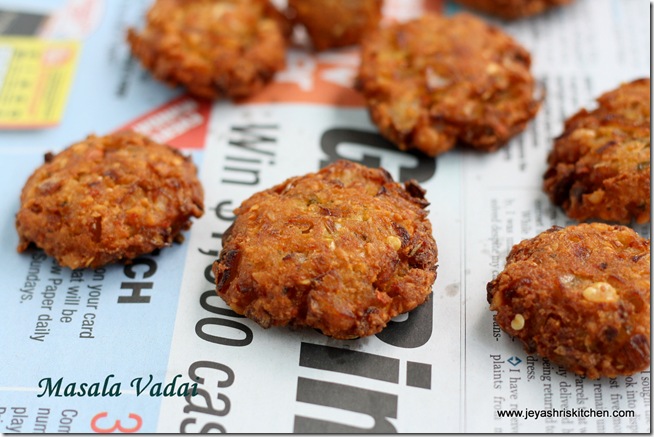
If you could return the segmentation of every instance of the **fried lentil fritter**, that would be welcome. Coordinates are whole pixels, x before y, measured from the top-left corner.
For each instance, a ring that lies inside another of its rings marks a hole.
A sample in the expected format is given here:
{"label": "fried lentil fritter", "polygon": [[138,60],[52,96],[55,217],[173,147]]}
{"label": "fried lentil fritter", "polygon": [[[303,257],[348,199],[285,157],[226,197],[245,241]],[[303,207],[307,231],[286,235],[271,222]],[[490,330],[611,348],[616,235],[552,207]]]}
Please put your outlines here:
{"label": "fried lentil fritter", "polygon": [[140,33],[130,28],[127,36],[132,52],[155,77],[172,85],[184,85],[190,93],[203,98],[213,99],[223,97],[238,99],[252,95],[273,79],[275,73],[285,67],[286,36],[290,33],[290,26],[285,17],[266,0],[157,0],[148,12],[145,28]]}
{"label": "fried lentil fritter", "polygon": [[523,343],[528,353],[536,353],[576,373],[594,379],[605,376],[629,375],[648,368],[650,361],[650,241],[641,237],[628,227],[595,223],[572,226],[564,228],[554,227],[532,239],[523,241],[514,247],[507,258],[506,267],[487,287],[490,309],[497,312],[496,321],[503,330]]}
{"label": "fried lentil fritter", "polygon": [[45,163],[30,176],[21,193],[21,206],[16,217],[16,225],[20,240],[17,251],[23,252],[33,243],[55,258],[60,265],[74,269],[87,267],[96,268],[116,261],[128,261],[138,256],[166,246],[181,238],[181,231],[191,227],[190,217],[200,217],[203,212],[203,189],[197,178],[194,164],[177,150],[154,142],[134,132],[124,132],[102,137],[90,136],[55,155],[47,154]]}
{"label": "fried lentil fritter", "polygon": [[289,0],[288,5],[295,15],[295,20],[305,27],[315,49],[319,51],[332,48],[358,44],[363,36],[377,27],[381,18],[383,0]]}
{"label": "fried lentil fritter", "polygon": [[564,133],[555,140],[554,147],[548,158],[549,167],[544,176],[544,189],[553,203],[563,208],[570,217],[579,220],[596,219],[624,223],[634,220],[639,223],[650,222],[651,191],[650,186],[650,78],[634,80],[598,97],[599,107],[591,111],[583,109],[566,121]]}
{"label": "fried lentil fritter", "polygon": [[457,2],[470,8],[508,20],[513,20],[527,17],[539,14],[549,9],[559,6],[570,4],[574,0],[456,0]]}
{"label": "fried lentil fritter", "polygon": [[436,277],[437,249],[425,208],[428,204],[424,198],[424,191],[412,180],[400,186],[384,169],[372,169],[347,161],[339,161],[315,173],[289,179],[281,184],[253,195],[234,211],[237,216],[232,226],[223,238],[223,249],[213,268],[218,293],[233,310],[252,319],[265,328],[272,326],[310,327],[318,329],[324,334],[339,339],[350,339],[374,334],[382,330],[391,318],[413,309],[427,300]]}
{"label": "fried lentil fritter", "polygon": [[366,99],[372,120],[379,128],[382,134],[397,145],[401,150],[418,149],[430,156],[435,156],[453,148],[458,141],[480,150],[493,152],[522,130],[538,111],[541,102],[534,98],[535,82],[530,70],[530,54],[508,35],[469,14],[459,14],[449,17],[427,14],[419,19],[386,27],[364,39],[357,85]]}

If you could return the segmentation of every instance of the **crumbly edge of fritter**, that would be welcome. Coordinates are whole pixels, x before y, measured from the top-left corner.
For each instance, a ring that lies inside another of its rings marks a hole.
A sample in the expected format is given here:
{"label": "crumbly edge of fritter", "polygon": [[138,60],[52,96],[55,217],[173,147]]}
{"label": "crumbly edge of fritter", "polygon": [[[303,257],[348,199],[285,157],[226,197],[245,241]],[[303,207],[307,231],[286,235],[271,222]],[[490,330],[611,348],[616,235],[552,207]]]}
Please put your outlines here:
{"label": "crumbly edge of fritter", "polygon": [[[133,53],[156,78],[172,86],[183,85],[190,93],[202,98],[211,99],[226,97],[237,100],[249,97],[259,91],[272,80],[276,72],[285,68],[285,50],[291,27],[286,18],[267,0],[256,1],[260,9],[257,23],[249,23],[251,34],[241,42],[235,34],[227,33],[213,34],[222,28],[213,26],[200,32],[190,28],[178,29],[171,24],[172,18],[179,14],[184,19],[185,8],[174,1],[157,2],[148,13],[145,28],[140,32],[132,28],[127,31],[127,40]],[[220,37],[220,42],[208,45],[203,40],[209,41]],[[257,40],[254,45],[250,40]]]}
{"label": "crumbly edge of fritter", "polygon": [[288,5],[294,22],[301,25],[306,29],[314,49],[320,51],[357,44],[361,41],[364,35],[376,29],[382,17],[382,0],[361,0],[357,2],[326,1],[314,2],[308,2],[304,0],[289,0]]}
{"label": "crumbly edge of fritter", "polygon": [[594,379],[604,376],[612,377],[631,374],[649,367],[650,333],[650,294],[649,241],[639,236],[629,228],[596,223],[564,228],[555,227],[532,239],[526,240],[514,246],[507,258],[506,268],[486,287],[491,311],[497,311],[495,320],[505,332],[521,341],[528,353],[538,353],[578,374]]}
{"label": "crumbly edge of fritter", "polygon": [[548,170],[544,175],[543,188],[553,203],[563,208],[568,216],[580,221],[597,219],[626,224],[633,220],[639,223],[650,222],[651,195],[650,152],[650,79],[640,79],[622,85],[616,89],[605,93],[597,99],[600,106],[591,111],[583,109],[566,121],[564,131],[555,141],[554,146],[548,157]]}
{"label": "crumbly edge of fritter", "polygon": [[[223,238],[223,247],[220,258],[213,267],[218,293],[237,313],[246,315],[264,327],[276,326],[313,327],[331,337],[345,339],[371,335],[382,330],[393,316],[415,308],[427,299],[436,276],[437,249],[425,211],[424,191],[414,182],[406,183],[403,189],[385,172],[362,168],[342,161],[314,174],[292,178],[277,186],[254,195],[236,209],[237,219]],[[360,178],[360,171],[377,182],[367,186],[348,187],[352,179]],[[361,194],[368,189],[374,189],[380,198],[392,198],[397,205],[385,201],[379,204],[363,197],[373,198],[375,193]],[[398,221],[394,226],[378,215],[380,205],[386,205],[385,214],[393,215]],[[376,232],[387,225],[394,232],[381,238]],[[370,214],[369,222],[357,223],[356,214]],[[330,187],[331,193],[320,188],[323,184]],[[412,216],[410,225],[402,215]],[[401,282],[393,275],[404,274]],[[364,250],[365,256],[357,257],[359,250]],[[369,239],[362,245],[362,237]],[[346,198],[352,202],[342,202]]]}
{"label": "crumbly edge of fritter", "polygon": [[[498,149],[523,130],[540,108],[541,101],[536,95],[536,82],[530,71],[531,60],[529,53],[507,34],[469,14],[463,13],[448,17],[427,14],[416,20],[388,26],[368,36],[362,43],[362,59],[355,87],[363,93],[372,119],[382,134],[403,150],[417,149],[430,156],[435,156],[450,150],[458,143],[465,144],[476,149],[490,152]],[[467,35],[463,41],[456,35]],[[428,59],[440,59],[429,64]],[[465,44],[466,55],[461,53]]]}
{"label": "crumbly edge of fritter", "polygon": [[575,0],[456,0],[460,3],[466,6],[488,14],[494,15],[506,20],[515,20],[534,16],[553,8],[570,4]]}
{"label": "crumbly edge of fritter", "polygon": [[72,268],[99,267],[112,262],[122,261],[126,262],[140,255],[169,245],[182,238],[180,233],[191,226],[190,217],[200,217],[203,212],[203,192],[195,167],[189,158],[172,148],[155,143],[140,135],[128,131],[103,137],[89,136],[86,140],[75,144],[56,155],[47,154],[45,163],[30,176],[21,193],[21,206],[16,216],[16,226],[19,236],[18,252],[24,251],[32,244],[43,249],[63,266]]}

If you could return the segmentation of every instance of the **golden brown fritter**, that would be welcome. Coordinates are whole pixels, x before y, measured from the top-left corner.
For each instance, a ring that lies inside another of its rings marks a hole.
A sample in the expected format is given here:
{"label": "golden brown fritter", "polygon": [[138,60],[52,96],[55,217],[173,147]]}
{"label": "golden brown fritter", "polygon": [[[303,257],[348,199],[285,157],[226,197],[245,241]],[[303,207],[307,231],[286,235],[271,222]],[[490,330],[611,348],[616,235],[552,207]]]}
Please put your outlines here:
{"label": "golden brown fritter", "polygon": [[17,251],[23,252],[33,243],[55,258],[60,265],[74,269],[88,267],[96,268],[117,261],[128,261],[138,256],[169,245],[175,240],[181,238],[181,231],[191,227],[190,217],[200,217],[203,212],[203,191],[194,164],[177,150],[154,142],[134,132],[123,132],[102,137],[90,136],[83,141],[72,145],[55,156],[47,154],[45,163],[30,176],[21,193],[21,206],[16,218],[16,225],[20,240]]}
{"label": "golden brown fritter", "polygon": [[413,309],[428,299],[436,274],[437,250],[425,209],[424,191],[412,180],[400,186],[384,169],[372,169],[347,161],[339,161],[315,173],[289,179],[281,184],[253,195],[234,211],[237,216],[232,226],[223,238],[223,249],[213,268],[218,293],[233,310],[252,319],[265,328],[273,326],[313,327],[330,337],[348,339],[375,334],[383,329],[391,318]]}
{"label": "golden brown fritter", "polygon": [[362,46],[362,57],[357,84],[366,99],[372,120],[379,128],[382,134],[396,144],[401,150],[418,149],[430,156],[435,156],[452,149],[458,141],[485,151],[493,151],[505,144],[509,139],[524,129],[527,123],[538,111],[541,102],[534,99],[535,82],[530,70],[530,54],[508,35],[469,14],[460,14],[450,17],[427,14],[419,19],[389,26],[364,39]]}
{"label": "golden brown fritter", "polygon": [[359,43],[365,34],[377,28],[382,15],[383,0],[289,0],[288,5],[295,16],[295,20],[305,27],[315,49],[319,51],[331,48],[342,47]]}
{"label": "golden brown fritter", "polygon": [[148,12],[145,28],[140,33],[133,29],[129,29],[127,38],[133,53],[155,77],[172,85],[184,85],[191,94],[210,99],[225,97],[240,99],[254,94],[272,79],[275,73],[285,67],[286,36],[290,33],[290,26],[283,15],[266,0],[157,0]]}
{"label": "golden brown fritter", "polygon": [[536,353],[576,373],[594,379],[605,376],[629,375],[647,368],[650,362],[650,241],[641,237],[631,229],[623,226],[594,223],[572,226],[564,228],[554,227],[529,240],[525,240],[513,247],[507,259],[505,269],[487,286],[490,309],[497,312],[496,321],[502,329],[522,342],[528,353]]}
{"label": "golden brown fritter", "polygon": [[594,218],[609,221],[624,223],[634,220],[639,223],[650,222],[651,177],[650,172],[650,79],[646,78],[621,85],[618,89],[606,93],[598,98],[599,107],[592,111],[582,110],[566,121],[564,133],[557,138],[548,159],[549,168],[544,176],[544,189],[553,203],[563,208],[570,217],[581,221]]}
{"label": "golden brown fritter", "polygon": [[527,17],[539,14],[549,9],[559,6],[570,4],[574,0],[455,0],[459,3],[470,8],[508,20],[513,20]]}

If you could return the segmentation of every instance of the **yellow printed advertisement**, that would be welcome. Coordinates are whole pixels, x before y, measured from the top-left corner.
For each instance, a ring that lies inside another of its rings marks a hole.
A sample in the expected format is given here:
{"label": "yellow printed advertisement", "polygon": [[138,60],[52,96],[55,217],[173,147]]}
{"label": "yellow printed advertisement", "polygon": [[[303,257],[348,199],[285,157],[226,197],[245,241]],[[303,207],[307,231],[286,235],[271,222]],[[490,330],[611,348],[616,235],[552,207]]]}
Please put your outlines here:
{"label": "yellow printed advertisement", "polygon": [[52,41],[35,38],[11,37],[0,37],[0,128],[11,129],[46,127],[57,124],[62,117],[77,62],[80,44],[76,41]]}

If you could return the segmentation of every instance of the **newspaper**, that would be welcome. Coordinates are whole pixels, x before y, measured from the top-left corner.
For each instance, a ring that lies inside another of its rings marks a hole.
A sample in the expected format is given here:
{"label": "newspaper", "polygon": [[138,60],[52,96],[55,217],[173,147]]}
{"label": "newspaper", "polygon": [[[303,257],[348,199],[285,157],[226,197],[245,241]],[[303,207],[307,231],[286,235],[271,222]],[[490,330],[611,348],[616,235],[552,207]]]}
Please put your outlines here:
{"label": "newspaper", "polygon": [[[588,380],[577,376],[539,356],[529,355],[494,323],[486,298],[486,284],[499,272],[512,245],[553,226],[573,223],[542,193],[541,182],[552,141],[561,131],[564,119],[582,107],[593,107],[594,97],[626,81],[650,75],[649,8],[645,0],[582,0],[535,18],[509,23],[482,16],[511,34],[532,52],[534,73],[546,92],[545,104],[527,130],[499,151],[488,155],[459,149],[436,158],[398,151],[378,134],[359,96],[351,87],[358,63],[356,47],[314,54],[298,46],[289,50],[287,67],[264,92],[244,103],[198,101],[151,78],[130,55],[123,38],[126,26],[141,25],[149,1],[68,0],[47,2],[1,0],[0,17],[15,17],[5,28],[28,27],[30,36],[80,42],[77,69],[60,125],[46,129],[0,130],[0,235],[5,247],[0,256],[4,296],[0,311],[0,349],[3,355],[0,376],[0,432],[237,432],[258,433],[401,432],[405,433],[506,432],[650,432],[650,370],[615,379]],[[430,300],[412,312],[397,318],[379,335],[351,341],[332,340],[312,330],[264,329],[231,311],[217,295],[210,267],[221,249],[221,236],[233,220],[233,209],[248,196],[292,176],[314,171],[340,158],[386,168],[396,180],[417,179],[427,192],[431,220],[439,250],[438,276]],[[137,258],[133,264],[78,270],[62,268],[39,250],[16,254],[18,239],[13,225],[22,184],[43,159],[45,151],[58,151],[91,133],[104,134],[129,127],[185,150],[198,165],[205,190],[206,213],[185,235],[185,243]],[[462,9],[451,1],[386,0],[385,18],[407,20],[429,10],[450,14]],[[522,411],[531,417],[500,417],[498,411]],[[635,226],[636,231],[649,238],[649,226]],[[584,417],[591,409],[607,417]]]}

